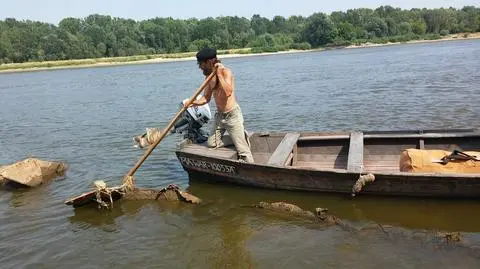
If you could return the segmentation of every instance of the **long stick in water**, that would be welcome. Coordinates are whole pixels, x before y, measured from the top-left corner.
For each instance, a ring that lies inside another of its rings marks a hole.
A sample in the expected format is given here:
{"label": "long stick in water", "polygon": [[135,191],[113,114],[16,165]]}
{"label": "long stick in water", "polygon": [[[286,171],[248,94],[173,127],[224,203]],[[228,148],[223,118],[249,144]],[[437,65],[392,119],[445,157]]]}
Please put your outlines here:
{"label": "long stick in water", "polygon": [[135,165],[135,166],[130,169],[124,178],[132,176],[147,158],[155,148],[159,144],[174,125],[175,123],[182,114],[191,104],[203,90],[208,84],[211,80],[216,74],[216,69],[214,69],[212,73],[207,77],[200,87],[189,100],[186,105],[181,108],[170,122],[165,130],[164,129],[159,138],[159,139],[154,142],[139,160]]}

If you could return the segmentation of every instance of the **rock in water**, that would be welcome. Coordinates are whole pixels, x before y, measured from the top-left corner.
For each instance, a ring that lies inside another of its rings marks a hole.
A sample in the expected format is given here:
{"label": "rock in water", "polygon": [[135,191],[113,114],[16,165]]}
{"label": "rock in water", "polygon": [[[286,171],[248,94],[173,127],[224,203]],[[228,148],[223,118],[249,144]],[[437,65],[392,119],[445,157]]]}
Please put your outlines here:
{"label": "rock in water", "polygon": [[36,187],[59,176],[64,176],[68,166],[61,162],[46,161],[34,158],[28,158],[10,165],[0,167],[0,184],[4,185],[12,182],[19,184],[22,186],[32,187]]}

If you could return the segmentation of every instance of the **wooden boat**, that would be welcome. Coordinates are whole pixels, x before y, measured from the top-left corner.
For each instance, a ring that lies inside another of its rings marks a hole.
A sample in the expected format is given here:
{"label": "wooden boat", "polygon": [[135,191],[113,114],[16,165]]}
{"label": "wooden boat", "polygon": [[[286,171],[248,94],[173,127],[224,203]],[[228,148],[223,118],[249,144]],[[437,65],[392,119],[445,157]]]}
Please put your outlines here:
{"label": "wooden boat", "polygon": [[460,149],[464,151],[480,151],[480,131],[473,129],[463,130],[380,131],[358,132],[342,132],[308,133],[289,132],[253,133],[250,137],[251,149],[256,163],[247,163],[238,161],[235,149],[231,147],[212,149],[203,144],[195,144],[185,139],[177,145],[176,154],[183,168],[188,172],[190,180],[202,180],[238,184],[248,186],[275,189],[341,193],[351,194],[353,186],[357,183],[361,175],[372,173],[375,180],[362,187],[361,194],[425,197],[480,198],[480,173],[437,173],[401,172],[399,166],[401,152],[408,148],[425,149],[438,149],[447,150]]}

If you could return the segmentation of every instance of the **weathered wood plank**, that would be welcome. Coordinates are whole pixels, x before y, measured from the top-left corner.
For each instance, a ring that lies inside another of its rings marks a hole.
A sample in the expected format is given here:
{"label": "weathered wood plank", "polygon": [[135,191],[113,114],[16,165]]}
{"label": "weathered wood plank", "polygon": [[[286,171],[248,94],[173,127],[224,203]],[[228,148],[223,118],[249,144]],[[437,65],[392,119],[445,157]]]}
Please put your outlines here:
{"label": "weathered wood plank", "polygon": [[185,146],[182,150],[182,151],[193,154],[212,157],[227,159],[236,159],[237,155],[237,153],[235,149],[226,147],[219,148],[213,149],[215,148],[209,148],[205,145],[199,144],[190,144]]}
{"label": "weathered wood plank", "polygon": [[325,140],[345,140],[349,138],[349,135],[312,135],[310,136],[303,136],[299,138],[299,141],[315,141],[320,140],[318,141]]}
{"label": "weathered wood plank", "polygon": [[341,169],[345,167],[339,167],[337,166],[333,163],[322,163],[314,162],[298,161],[295,166],[296,167],[303,168],[307,168],[326,169]]}
{"label": "weathered wood plank", "polygon": [[283,139],[272,154],[268,162],[269,165],[273,165],[284,166],[284,165],[297,142],[300,135],[299,133],[287,133],[284,137]]}
{"label": "weathered wood plank", "polygon": [[297,144],[294,146],[293,153],[292,166],[294,166],[298,160],[298,148]]}
{"label": "weathered wood plank", "polygon": [[398,163],[400,159],[400,154],[396,155],[366,155],[364,150],[364,165],[367,161],[382,162],[396,162]]}
{"label": "weathered wood plank", "polygon": [[331,163],[336,162],[343,162],[346,164],[348,160],[348,156],[346,155],[325,155],[317,154],[319,155],[307,154],[298,154],[297,157],[297,161],[317,162],[327,162]]}
{"label": "weathered wood plank", "polygon": [[292,153],[294,152],[290,153],[284,165],[287,166],[291,166],[293,162],[293,159],[294,153]]}
{"label": "weathered wood plank", "polygon": [[[411,134],[387,133],[369,134],[365,134],[364,137],[366,139],[372,139],[405,138],[415,138],[419,139],[436,138],[457,138],[476,137],[480,137],[480,132],[465,132],[463,133],[433,133]],[[326,140],[344,140],[349,138],[349,135],[313,135],[311,136],[304,136],[300,137],[299,141],[305,141]]]}
{"label": "weathered wood plank", "polygon": [[350,142],[348,158],[347,170],[350,172],[361,173],[363,169],[363,159],[364,155],[363,151],[364,147],[363,138],[363,133],[361,132],[352,132],[350,135]]}
{"label": "weathered wood plank", "polygon": [[271,153],[259,152],[252,152],[253,158],[254,156],[255,163],[260,164],[266,164],[268,161],[271,155]]}

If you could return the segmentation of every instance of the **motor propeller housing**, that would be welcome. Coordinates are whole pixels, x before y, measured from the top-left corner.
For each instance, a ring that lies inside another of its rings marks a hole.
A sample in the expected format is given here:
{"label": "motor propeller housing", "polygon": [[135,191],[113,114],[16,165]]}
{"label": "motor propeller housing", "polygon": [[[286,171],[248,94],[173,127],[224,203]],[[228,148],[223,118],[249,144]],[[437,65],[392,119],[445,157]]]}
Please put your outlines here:
{"label": "motor propeller housing", "polygon": [[[211,120],[212,116],[208,103],[200,106],[190,106],[181,116],[175,123],[172,133],[184,134],[184,138],[190,139],[196,143],[201,143],[205,142],[208,138],[208,133],[201,129],[205,125]],[[180,108],[184,106],[189,99],[184,99],[180,104]],[[200,95],[197,99],[202,97]]]}

